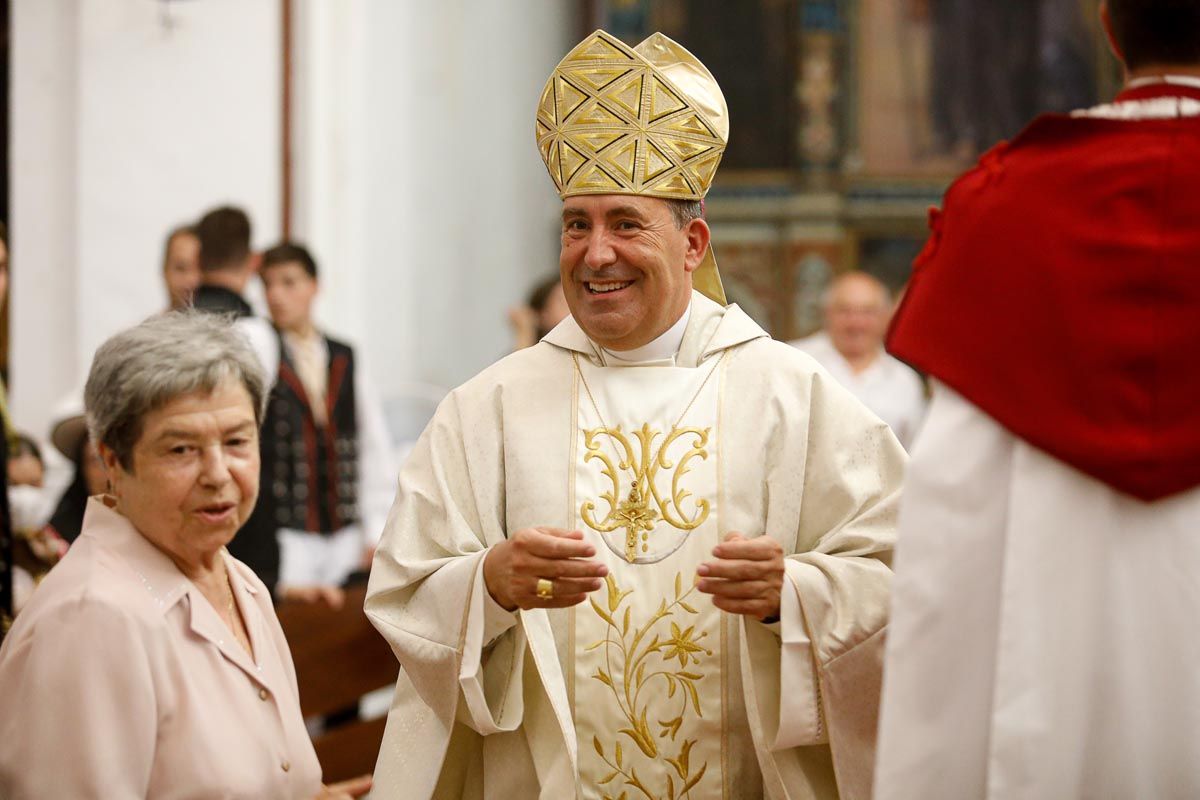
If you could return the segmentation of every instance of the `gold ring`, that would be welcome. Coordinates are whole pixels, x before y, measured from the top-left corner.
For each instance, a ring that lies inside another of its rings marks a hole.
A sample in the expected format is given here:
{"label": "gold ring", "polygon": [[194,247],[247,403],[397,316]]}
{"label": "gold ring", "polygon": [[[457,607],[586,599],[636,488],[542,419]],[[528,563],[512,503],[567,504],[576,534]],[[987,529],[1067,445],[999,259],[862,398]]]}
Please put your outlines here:
{"label": "gold ring", "polygon": [[536,585],[536,595],[539,599],[548,600],[553,598],[553,582],[547,579],[539,578]]}

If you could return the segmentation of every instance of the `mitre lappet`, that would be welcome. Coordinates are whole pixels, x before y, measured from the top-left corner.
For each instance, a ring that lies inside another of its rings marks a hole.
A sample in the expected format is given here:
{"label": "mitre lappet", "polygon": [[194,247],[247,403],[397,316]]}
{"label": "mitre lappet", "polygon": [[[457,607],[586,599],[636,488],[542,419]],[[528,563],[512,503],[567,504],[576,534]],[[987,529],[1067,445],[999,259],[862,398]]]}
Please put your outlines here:
{"label": "mitre lappet", "polygon": [[[655,33],[633,48],[603,30],[596,30],[562,59],[546,83],[537,111],[536,140],[543,160],[561,198],[592,194],[620,194],[699,201],[707,194],[726,146],[729,129],[727,103],[714,77],[694,55],[662,33]],[[724,306],[726,299],[711,246],[693,276],[694,288]]]}

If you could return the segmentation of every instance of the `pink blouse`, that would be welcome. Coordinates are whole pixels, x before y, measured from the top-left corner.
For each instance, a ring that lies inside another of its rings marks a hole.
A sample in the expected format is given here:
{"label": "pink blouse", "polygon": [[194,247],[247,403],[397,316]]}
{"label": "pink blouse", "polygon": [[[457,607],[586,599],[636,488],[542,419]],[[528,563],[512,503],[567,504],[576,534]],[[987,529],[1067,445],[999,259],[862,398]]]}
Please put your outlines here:
{"label": "pink blouse", "polygon": [[82,534],[33,595],[0,648],[0,797],[22,800],[26,798],[164,798],[313,798],[320,790],[321,771],[301,716],[293,662],[266,588],[245,565],[224,553],[234,592],[252,642],[254,658],[247,654],[196,586],[121,515],[93,497],[87,508]]}

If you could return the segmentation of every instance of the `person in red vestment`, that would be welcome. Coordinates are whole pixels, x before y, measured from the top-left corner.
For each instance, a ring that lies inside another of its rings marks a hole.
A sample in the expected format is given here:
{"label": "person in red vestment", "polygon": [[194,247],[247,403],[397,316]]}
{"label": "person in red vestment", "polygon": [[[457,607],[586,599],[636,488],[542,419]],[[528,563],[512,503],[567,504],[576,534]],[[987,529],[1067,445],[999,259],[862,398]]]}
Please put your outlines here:
{"label": "person in red vestment", "polygon": [[931,234],[889,335],[889,351],[933,379],[934,399],[910,467],[902,507],[875,784],[878,798],[1091,798],[1200,796],[1200,639],[1193,631],[1200,609],[1200,288],[1200,0],[1109,0],[1100,10],[1114,50],[1126,67],[1126,88],[1110,105],[1037,119],[1012,141],[995,146],[948,190],[942,209],[931,212]]}

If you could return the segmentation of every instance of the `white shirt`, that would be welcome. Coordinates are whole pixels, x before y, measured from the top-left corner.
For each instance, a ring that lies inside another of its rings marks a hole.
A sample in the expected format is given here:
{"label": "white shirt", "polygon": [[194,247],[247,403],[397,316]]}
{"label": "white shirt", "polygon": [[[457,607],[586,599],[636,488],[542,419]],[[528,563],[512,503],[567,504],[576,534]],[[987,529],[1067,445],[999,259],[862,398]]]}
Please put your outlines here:
{"label": "white shirt", "polygon": [[924,417],[927,402],[922,382],[917,373],[898,360],[884,352],[864,371],[856,373],[848,361],[838,352],[826,332],[819,333],[789,343],[816,359],[834,378],[888,425],[904,447],[909,450]]}
{"label": "white shirt", "polygon": [[234,322],[234,328],[244,336],[251,346],[258,358],[263,370],[267,389],[274,385],[278,373],[279,357],[278,338],[270,322],[262,317],[241,317]]}

